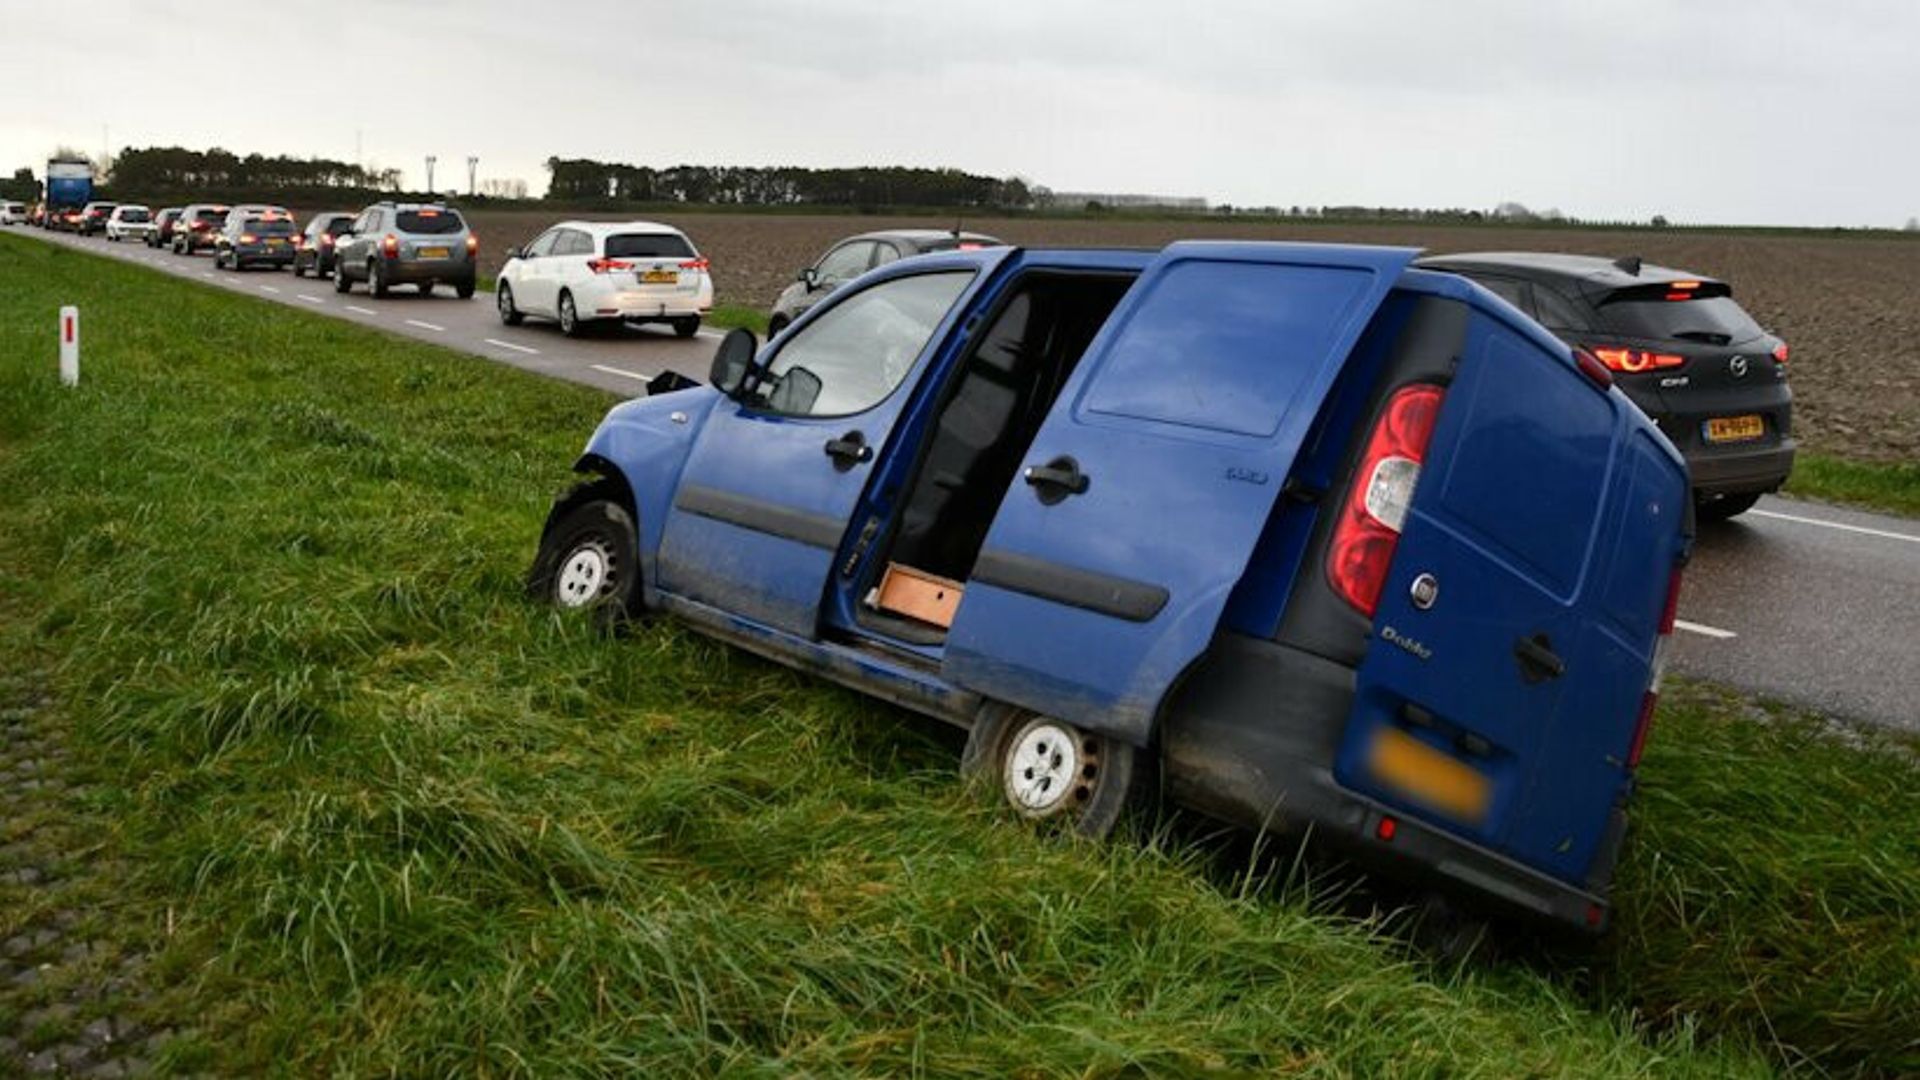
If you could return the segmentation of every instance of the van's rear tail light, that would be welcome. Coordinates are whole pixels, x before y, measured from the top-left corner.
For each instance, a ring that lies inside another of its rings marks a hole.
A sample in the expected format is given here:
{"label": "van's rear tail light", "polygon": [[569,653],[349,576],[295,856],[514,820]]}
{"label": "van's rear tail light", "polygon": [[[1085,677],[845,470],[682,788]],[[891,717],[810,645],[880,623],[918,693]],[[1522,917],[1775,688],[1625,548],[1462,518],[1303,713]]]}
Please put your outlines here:
{"label": "van's rear tail light", "polygon": [[694,271],[705,272],[710,269],[710,262],[707,258],[702,257],[680,262],[677,267],[684,271]]}
{"label": "van's rear tail light", "polygon": [[1784,342],[1780,342],[1775,348],[1772,353],[1773,358],[1779,363],[1784,364],[1788,362],[1789,356],[1789,346]]}
{"label": "van's rear tail light", "polygon": [[1686,358],[1677,354],[1653,352],[1639,349],[1622,347],[1595,347],[1590,350],[1606,367],[1613,371],[1633,373],[1674,368],[1685,364]]}
{"label": "van's rear tail light", "polygon": [[606,274],[612,272],[630,270],[634,268],[635,264],[631,262],[617,259],[603,258],[598,258],[587,261],[587,267],[594,274]]}
{"label": "van's rear tail light", "polygon": [[1373,616],[1412,499],[1444,392],[1433,384],[1415,384],[1397,390],[1389,399],[1368,440],[1332,538],[1327,564],[1328,580],[1335,593],[1366,616]]}
{"label": "van's rear tail light", "polygon": [[383,256],[390,259],[398,256],[398,244],[397,237],[392,234],[386,234],[381,241],[381,249]]}
{"label": "van's rear tail light", "polygon": [[1632,770],[1638,767],[1657,705],[1663,676],[1667,650],[1676,626],[1678,605],[1682,579],[1682,569],[1676,565],[1671,574],[1665,604],[1659,626],[1649,684],[1643,695],[1640,710],[1626,759],[1626,768]]}

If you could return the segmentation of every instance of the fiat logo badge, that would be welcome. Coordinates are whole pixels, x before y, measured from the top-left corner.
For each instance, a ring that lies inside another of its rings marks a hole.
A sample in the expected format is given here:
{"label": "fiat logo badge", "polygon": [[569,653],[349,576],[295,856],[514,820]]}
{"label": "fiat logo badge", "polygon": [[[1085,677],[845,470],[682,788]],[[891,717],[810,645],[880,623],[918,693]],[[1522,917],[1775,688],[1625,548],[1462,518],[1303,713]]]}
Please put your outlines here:
{"label": "fiat logo badge", "polygon": [[1410,589],[1410,598],[1415,608],[1422,611],[1430,609],[1437,600],[1439,586],[1436,578],[1430,573],[1422,573],[1413,580]]}

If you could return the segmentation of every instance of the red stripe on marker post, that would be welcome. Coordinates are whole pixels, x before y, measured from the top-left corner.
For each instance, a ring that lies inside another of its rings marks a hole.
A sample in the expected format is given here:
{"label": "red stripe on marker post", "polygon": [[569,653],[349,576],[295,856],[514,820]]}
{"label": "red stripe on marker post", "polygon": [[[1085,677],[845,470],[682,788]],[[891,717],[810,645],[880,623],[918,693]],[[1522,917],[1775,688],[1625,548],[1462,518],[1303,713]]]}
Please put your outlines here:
{"label": "red stripe on marker post", "polygon": [[76,386],[79,380],[78,307],[66,306],[60,310],[60,328],[59,364],[61,381],[65,386]]}

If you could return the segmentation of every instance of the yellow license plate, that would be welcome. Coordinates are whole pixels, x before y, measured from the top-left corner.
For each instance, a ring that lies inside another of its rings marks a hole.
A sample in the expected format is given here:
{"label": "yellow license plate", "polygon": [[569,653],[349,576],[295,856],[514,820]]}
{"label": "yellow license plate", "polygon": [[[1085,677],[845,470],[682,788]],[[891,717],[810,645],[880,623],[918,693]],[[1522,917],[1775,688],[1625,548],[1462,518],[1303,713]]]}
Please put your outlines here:
{"label": "yellow license plate", "polygon": [[1411,800],[1471,824],[1483,822],[1491,805],[1492,781],[1478,770],[1450,754],[1397,729],[1384,728],[1377,735],[1368,754],[1368,768],[1376,781]]}
{"label": "yellow license plate", "polygon": [[641,276],[642,283],[649,284],[671,284],[678,282],[678,271],[659,269],[652,269],[644,272]]}
{"label": "yellow license plate", "polygon": [[424,247],[419,249],[417,253],[419,257],[433,259],[443,259],[448,257],[449,253],[449,249],[445,247]]}
{"label": "yellow license plate", "polygon": [[1764,419],[1759,415],[1742,415],[1744,416],[1712,418],[1706,421],[1706,439],[1714,443],[1744,441],[1761,438],[1765,433]]}

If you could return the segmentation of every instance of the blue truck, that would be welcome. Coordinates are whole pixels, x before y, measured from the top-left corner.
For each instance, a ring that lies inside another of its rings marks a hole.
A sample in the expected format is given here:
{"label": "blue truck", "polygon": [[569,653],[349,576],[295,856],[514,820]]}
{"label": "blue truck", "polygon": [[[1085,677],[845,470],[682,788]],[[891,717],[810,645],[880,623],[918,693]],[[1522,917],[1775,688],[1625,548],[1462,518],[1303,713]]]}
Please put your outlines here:
{"label": "blue truck", "polygon": [[77,218],[71,223],[65,221],[66,215],[77,215],[94,197],[95,170],[91,162],[81,158],[57,158],[49,160],[46,167],[45,206],[46,213],[42,223],[49,228],[57,228],[68,224],[77,224]]}
{"label": "blue truck", "polygon": [[552,506],[527,583],[536,597],[617,620],[656,611],[758,653],[968,729],[962,771],[999,790],[1018,813],[1101,835],[1142,799],[1166,799],[1253,829],[1306,834],[1363,864],[1460,900],[1599,932],[1693,531],[1686,465],[1673,447],[1614,385],[1607,370],[1472,281],[1412,266],[1415,250],[1310,244],[1180,242],[1156,252],[991,249],[920,256],[867,272],[761,347],[746,330],[723,339],[705,385],[671,373],[608,414],[573,467],[587,477]]}

